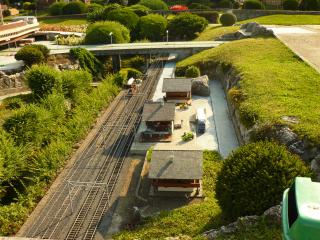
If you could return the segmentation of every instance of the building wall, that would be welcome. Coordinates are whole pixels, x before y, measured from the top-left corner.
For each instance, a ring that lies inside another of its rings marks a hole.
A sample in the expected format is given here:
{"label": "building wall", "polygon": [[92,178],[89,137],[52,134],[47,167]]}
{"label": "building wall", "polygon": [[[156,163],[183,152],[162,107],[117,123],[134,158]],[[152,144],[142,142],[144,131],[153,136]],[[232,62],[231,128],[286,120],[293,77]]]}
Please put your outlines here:
{"label": "building wall", "polygon": [[167,92],[166,94],[166,98],[170,99],[179,98],[184,98],[189,99],[191,96],[190,92]]}

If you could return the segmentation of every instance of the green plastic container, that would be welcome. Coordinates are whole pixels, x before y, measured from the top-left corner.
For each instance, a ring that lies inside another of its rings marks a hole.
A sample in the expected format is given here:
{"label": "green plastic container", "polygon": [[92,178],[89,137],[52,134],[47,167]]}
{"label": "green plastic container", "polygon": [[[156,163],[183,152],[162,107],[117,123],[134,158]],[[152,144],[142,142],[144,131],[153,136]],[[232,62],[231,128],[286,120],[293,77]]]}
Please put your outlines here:
{"label": "green plastic container", "polygon": [[320,183],[312,182],[310,178],[296,177],[294,184],[290,188],[285,190],[283,195],[282,212],[283,239],[288,240],[320,240]]}

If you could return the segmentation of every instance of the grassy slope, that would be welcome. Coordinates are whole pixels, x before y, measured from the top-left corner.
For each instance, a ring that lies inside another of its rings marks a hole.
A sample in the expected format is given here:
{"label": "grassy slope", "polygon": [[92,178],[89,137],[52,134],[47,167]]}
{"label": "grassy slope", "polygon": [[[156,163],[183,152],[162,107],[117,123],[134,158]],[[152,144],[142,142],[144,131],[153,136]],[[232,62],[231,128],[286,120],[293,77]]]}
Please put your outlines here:
{"label": "grassy slope", "polygon": [[195,40],[196,41],[202,41],[215,40],[216,38],[226,34],[234,32],[238,30],[240,28],[237,26],[224,27],[222,26],[209,26],[201,33],[199,35]]}
{"label": "grassy slope", "polygon": [[[218,154],[213,152],[204,152],[204,165],[203,188],[206,199],[200,203],[190,205],[167,212],[162,212],[158,217],[150,218],[139,228],[133,231],[125,231],[114,236],[114,239],[128,240],[133,239],[142,240],[153,239],[163,239],[166,237],[171,236],[186,235],[192,237],[192,239],[204,239],[201,235],[204,231],[221,226],[223,224],[227,224],[223,220],[221,210],[214,195],[215,182],[216,176],[221,167],[221,160]],[[280,240],[280,229],[276,227],[268,226],[262,222],[257,226],[246,229],[242,229],[238,233],[232,234],[224,235],[219,238],[220,240],[227,239],[233,239],[237,240],[244,239],[250,240],[261,239]]]}
{"label": "grassy slope", "polygon": [[266,16],[250,19],[243,21],[239,22],[242,23],[253,22],[257,22],[261,24],[272,25],[313,25],[320,24],[320,15],[284,15],[278,14],[280,15],[276,15]]}
{"label": "grassy slope", "polygon": [[320,98],[320,75],[312,68],[307,65],[276,39],[270,38],[268,39],[247,39],[228,43],[218,48],[207,50],[192,56],[178,63],[177,67],[181,67],[196,64],[200,65],[204,62],[209,61],[223,62],[232,65],[242,74],[241,89],[246,99],[240,105],[247,111],[257,113],[259,121],[263,122],[272,121],[280,121],[281,116],[297,116],[300,122],[291,127],[302,136],[306,135],[315,142],[320,143],[320,110],[319,106]]}

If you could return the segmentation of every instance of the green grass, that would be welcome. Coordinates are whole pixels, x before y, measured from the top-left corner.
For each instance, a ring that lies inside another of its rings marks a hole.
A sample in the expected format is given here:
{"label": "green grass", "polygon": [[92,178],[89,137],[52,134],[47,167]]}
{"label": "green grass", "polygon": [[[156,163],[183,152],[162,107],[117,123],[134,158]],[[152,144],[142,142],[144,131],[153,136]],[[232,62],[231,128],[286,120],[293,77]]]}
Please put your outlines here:
{"label": "green grass", "polygon": [[[221,159],[218,153],[214,152],[204,151],[204,165],[203,188],[204,194],[206,197],[204,201],[176,209],[172,211],[161,212],[159,216],[148,218],[138,229],[131,231],[124,231],[114,236],[114,239],[123,240],[137,239],[141,240],[156,239],[163,239],[170,236],[186,235],[194,239],[206,239],[201,236],[203,232],[213,228],[217,228],[224,224],[228,224],[224,219],[220,208],[215,197],[215,183],[217,174],[220,170],[222,165]],[[280,227],[270,226],[262,221],[256,226],[250,227],[246,229],[241,229],[241,233],[231,234],[221,236],[219,239],[239,239],[256,240],[254,239],[275,240],[280,239]]]}
{"label": "green grass", "polygon": [[239,26],[235,26],[225,27],[221,26],[217,25],[219,26],[210,26],[208,27],[201,33],[199,35],[195,40],[196,41],[204,41],[215,40],[216,38],[229,33],[236,32],[239,28]]}
{"label": "green grass", "polygon": [[284,15],[278,14],[280,15],[273,15],[260,17],[246,20],[241,22],[239,23],[256,22],[261,24],[270,25],[319,25],[320,23],[320,15]]}
{"label": "green grass", "polygon": [[239,104],[239,109],[242,116],[256,116],[250,124],[259,123],[282,123],[281,117],[286,116],[295,116],[299,119],[298,123],[289,125],[292,129],[302,137],[306,136],[315,143],[320,143],[320,110],[319,106],[320,100],[320,75],[315,70],[305,63],[279,41],[273,38],[267,39],[250,39],[234,41],[213,49],[207,50],[192,56],[182,61],[177,64],[177,71],[182,70],[190,65],[195,65],[199,66],[203,73],[209,73],[215,64],[221,63],[227,70],[232,66],[239,72],[242,77],[240,84],[240,92],[243,99]]}
{"label": "green grass", "polygon": [[56,17],[58,18],[52,18],[44,19],[40,21],[40,24],[48,24],[65,25],[80,25],[87,24],[87,23],[86,19],[76,19],[78,18],[72,19],[66,19],[60,18]]}

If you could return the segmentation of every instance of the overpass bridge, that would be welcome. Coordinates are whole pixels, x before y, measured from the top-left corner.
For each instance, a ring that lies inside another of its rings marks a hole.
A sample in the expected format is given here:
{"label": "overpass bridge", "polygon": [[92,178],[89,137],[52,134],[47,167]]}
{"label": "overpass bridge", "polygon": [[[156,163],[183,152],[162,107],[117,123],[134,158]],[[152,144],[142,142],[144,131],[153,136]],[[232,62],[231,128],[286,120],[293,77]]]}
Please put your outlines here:
{"label": "overpass bridge", "polygon": [[[179,59],[184,58],[191,55],[204,50],[216,47],[224,43],[225,42],[219,41],[196,41],[174,42],[159,42],[137,43],[113,44],[87,45],[71,46],[61,45],[57,45],[50,41],[38,41],[34,44],[42,44],[46,46],[50,49],[50,54],[52,55],[69,53],[70,48],[79,47],[85,48],[97,56],[112,56],[115,70],[119,69],[121,65],[121,55],[142,55],[149,56],[159,54],[173,54],[177,55]],[[0,60],[4,58],[4,55],[11,56],[12,57],[20,48],[15,48],[13,49],[8,49],[1,52]]]}

